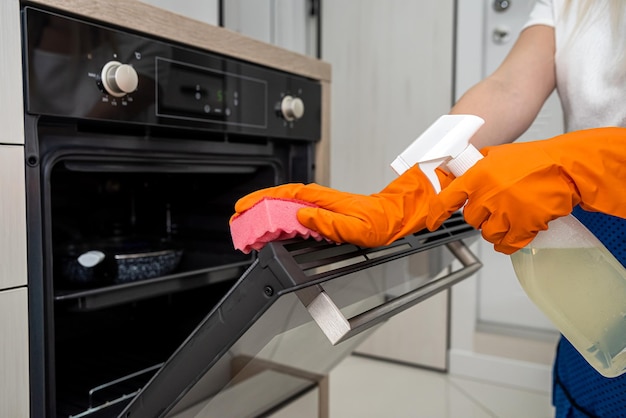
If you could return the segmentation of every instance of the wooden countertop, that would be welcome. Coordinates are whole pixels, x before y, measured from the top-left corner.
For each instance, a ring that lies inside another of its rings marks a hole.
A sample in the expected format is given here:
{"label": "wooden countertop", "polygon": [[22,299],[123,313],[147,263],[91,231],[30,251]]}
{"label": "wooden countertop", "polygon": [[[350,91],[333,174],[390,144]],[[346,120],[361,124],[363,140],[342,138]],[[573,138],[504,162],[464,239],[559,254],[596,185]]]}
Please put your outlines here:
{"label": "wooden countertop", "polygon": [[137,0],[30,0],[32,4],[37,4],[91,19],[109,23],[141,32],[217,53],[323,81],[331,81],[331,66],[326,62],[262,42],[221,27],[214,26],[161,9]]}

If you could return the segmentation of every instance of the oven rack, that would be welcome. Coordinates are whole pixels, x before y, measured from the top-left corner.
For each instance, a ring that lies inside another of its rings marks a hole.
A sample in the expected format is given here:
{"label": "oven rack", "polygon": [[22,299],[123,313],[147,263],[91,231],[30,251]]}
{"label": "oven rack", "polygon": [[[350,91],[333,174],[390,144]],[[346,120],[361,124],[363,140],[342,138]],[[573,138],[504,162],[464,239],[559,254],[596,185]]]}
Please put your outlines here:
{"label": "oven rack", "polygon": [[189,290],[238,278],[252,262],[248,260],[217,267],[213,267],[133,282],[82,290],[58,290],[54,297],[54,302],[65,303],[68,309],[76,311],[89,311],[118,305],[158,296]]}
{"label": "oven rack", "polygon": [[[87,409],[77,414],[71,415],[67,418],[73,418],[94,417],[104,411],[109,411],[118,407],[118,405],[128,401],[137,395],[141,391],[141,386],[137,387],[131,385],[125,388],[123,386],[133,379],[156,372],[165,363],[158,363],[158,364],[145,368],[90,389],[88,393],[89,404]],[[97,393],[119,385],[125,393],[114,399],[107,400],[96,405],[94,399]]]}
{"label": "oven rack", "polygon": [[[63,303],[68,309],[76,311],[90,311],[176,292],[190,290],[209,285],[239,278],[251,264],[253,259],[249,259],[219,266],[172,274],[156,278],[121,284],[86,289],[56,290],[54,298],[54,302]],[[303,271],[319,269],[320,255],[330,253],[338,260],[352,260],[380,258],[383,253],[386,260],[390,253],[396,252],[398,258],[406,254],[402,249],[408,246],[415,251],[422,251],[442,245],[450,241],[466,238],[476,234],[476,230],[464,222],[460,212],[456,212],[436,231],[423,230],[400,239],[388,246],[376,248],[365,248],[348,244],[338,245],[322,241],[295,239],[288,241],[285,245],[295,259],[306,261],[310,254],[315,254],[319,264],[303,263]],[[328,263],[329,259],[324,259],[324,263]]]}

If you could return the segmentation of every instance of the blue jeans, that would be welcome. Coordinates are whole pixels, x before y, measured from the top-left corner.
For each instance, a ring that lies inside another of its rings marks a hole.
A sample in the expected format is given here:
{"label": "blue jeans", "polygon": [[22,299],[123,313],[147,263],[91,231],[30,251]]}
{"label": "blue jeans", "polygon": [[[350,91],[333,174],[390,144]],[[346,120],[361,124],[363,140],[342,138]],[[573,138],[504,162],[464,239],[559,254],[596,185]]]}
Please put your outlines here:
{"label": "blue jeans", "polygon": [[590,417],[615,418],[626,417],[626,374],[613,378],[607,378],[601,375],[589,365],[573,346],[562,336],[558,345],[556,358],[553,371],[553,404],[556,409],[556,418],[586,418]]}

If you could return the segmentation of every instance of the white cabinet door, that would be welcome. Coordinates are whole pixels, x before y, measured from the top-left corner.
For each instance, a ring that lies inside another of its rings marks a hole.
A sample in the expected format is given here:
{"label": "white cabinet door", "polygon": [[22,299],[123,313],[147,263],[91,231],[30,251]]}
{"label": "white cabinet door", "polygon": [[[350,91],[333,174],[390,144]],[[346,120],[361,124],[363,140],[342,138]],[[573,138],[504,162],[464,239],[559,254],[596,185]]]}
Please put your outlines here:
{"label": "white cabinet door", "polygon": [[19,1],[1,1],[0,6],[0,39],[2,43],[0,50],[0,138],[0,144],[18,144],[16,145],[0,145],[0,222],[2,222],[2,234],[0,234],[0,289],[26,285],[26,233],[24,153],[23,149],[24,135],[22,88],[21,43]]}
{"label": "white cabinet door", "polygon": [[390,360],[416,366],[422,366],[443,371],[447,368],[447,330],[448,291],[444,291],[391,318],[356,349],[355,353],[385,360]]}
{"label": "white cabinet door", "polygon": [[8,1],[0,1],[0,40],[1,44],[0,51],[0,119],[0,144],[24,144],[24,137],[22,86],[21,32],[20,25],[21,18],[19,8],[20,2],[14,0]]}
{"label": "white cabinet door", "polygon": [[312,4],[310,0],[229,0],[224,2],[224,27],[245,35],[304,55],[315,56],[317,52],[317,15],[311,11]]}
{"label": "white cabinet door", "polygon": [[1,193],[0,204],[0,217],[3,232],[0,236],[0,289],[22,286],[26,285],[27,278],[26,245],[26,220],[24,150],[22,145],[0,145],[0,189]]}
{"label": "white cabinet door", "polygon": [[178,0],[139,0],[144,2],[190,18],[198,20],[216,26],[219,24],[219,19],[218,0],[186,0],[182,1]]}
{"label": "white cabinet door", "polygon": [[29,369],[28,364],[29,352],[28,347],[27,292],[26,288],[19,288],[0,292],[0,333],[2,340],[0,347],[0,417],[29,417]]}

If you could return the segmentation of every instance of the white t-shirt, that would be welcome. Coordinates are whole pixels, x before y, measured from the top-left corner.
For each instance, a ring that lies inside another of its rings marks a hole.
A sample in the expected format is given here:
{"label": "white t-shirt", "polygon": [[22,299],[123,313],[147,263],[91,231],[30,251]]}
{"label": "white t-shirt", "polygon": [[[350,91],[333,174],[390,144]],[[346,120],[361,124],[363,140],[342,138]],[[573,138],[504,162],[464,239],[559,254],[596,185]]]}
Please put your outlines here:
{"label": "white t-shirt", "polygon": [[[608,5],[591,8],[581,24],[578,20],[578,11],[582,2],[578,0],[572,0],[569,12],[565,15],[565,0],[538,0],[525,27],[540,24],[555,27],[557,89],[563,108],[566,131],[570,131],[605,126],[626,126],[626,50],[626,6],[617,35],[615,34],[610,15]],[[594,0],[594,3],[605,3]]]}

